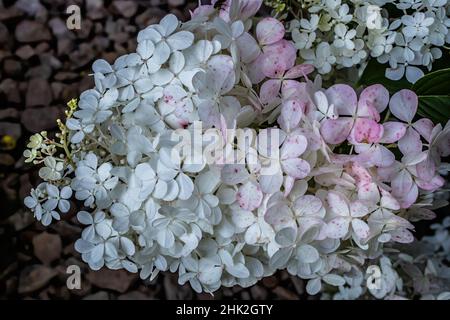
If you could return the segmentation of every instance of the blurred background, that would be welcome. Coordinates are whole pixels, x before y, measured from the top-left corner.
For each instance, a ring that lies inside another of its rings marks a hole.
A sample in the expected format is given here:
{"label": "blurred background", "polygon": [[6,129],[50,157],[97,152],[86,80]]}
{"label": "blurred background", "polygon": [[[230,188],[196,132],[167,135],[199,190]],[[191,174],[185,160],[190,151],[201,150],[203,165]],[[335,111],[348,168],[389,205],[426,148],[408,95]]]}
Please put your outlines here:
{"label": "blurred background", "polygon": [[[247,290],[237,287],[219,290],[214,297],[208,294],[195,294],[188,285],[181,287],[177,284],[177,277],[169,274],[162,274],[150,283],[141,281],[137,275],[130,274],[123,270],[117,271],[105,270],[90,272],[73,247],[73,243],[79,236],[81,229],[75,218],[76,211],[72,205],[73,211],[63,216],[61,221],[48,228],[43,227],[22,204],[32,186],[36,186],[39,181],[36,168],[24,163],[22,153],[30,135],[41,130],[56,131],[56,118],[62,118],[66,103],[86,89],[93,87],[93,81],[89,75],[93,61],[102,57],[111,63],[119,56],[135,50],[137,32],[152,23],[156,23],[167,13],[172,12],[182,20],[189,19],[189,10],[197,6],[198,0],[148,0],[136,1],[80,0],[0,0],[0,299],[222,299],[294,299],[305,298],[302,280],[291,277],[285,272],[267,278]],[[68,265],[80,265],[82,277],[81,289],[69,290],[66,285],[67,274],[66,270]],[[69,5],[76,5],[80,7],[81,29],[70,30],[66,23],[71,15],[66,13]]]}

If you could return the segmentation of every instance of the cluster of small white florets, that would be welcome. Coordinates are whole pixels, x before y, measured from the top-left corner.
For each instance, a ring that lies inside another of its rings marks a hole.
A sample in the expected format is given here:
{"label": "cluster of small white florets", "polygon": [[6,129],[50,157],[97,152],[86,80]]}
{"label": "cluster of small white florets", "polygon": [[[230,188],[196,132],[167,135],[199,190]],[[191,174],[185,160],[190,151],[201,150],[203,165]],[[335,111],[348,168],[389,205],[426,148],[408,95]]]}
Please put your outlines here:
{"label": "cluster of small white florets", "polygon": [[[189,282],[194,290],[212,292],[223,286],[249,286],[280,269],[307,280],[307,293],[316,294],[325,286],[343,287],[352,285],[351,270],[365,271],[365,267],[386,245],[413,242],[412,221],[432,218],[433,192],[443,185],[441,157],[450,154],[450,123],[443,127],[426,119],[414,120],[417,109],[417,97],[412,91],[403,90],[390,97],[384,86],[376,85],[364,89],[359,96],[350,86],[338,84],[323,90],[319,76],[312,83],[306,76],[314,70],[311,65],[296,65],[296,50],[292,42],[284,39],[285,27],[275,18],[253,19],[262,1],[241,0],[217,10],[213,5],[202,5],[193,12],[191,21],[181,24],[173,14],[139,32],[136,52],[118,58],[112,66],[102,59],[93,64],[95,88],[81,94],[77,109],[70,111],[59,142],[52,145],[64,149],[66,156],[56,158],[48,138],[39,134],[32,137],[26,155],[30,161],[44,164],[40,175],[45,181],[24,202],[45,225],[69,209],[69,199],[72,194],[86,207],[77,214],[78,221],[86,226],[74,247],[93,270],[104,267],[139,272],[142,279],[153,279],[161,271],[178,272],[180,285]],[[191,162],[186,155],[172,152],[179,145],[173,135],[180,130],[195,131],[196,121],[201,121],[204,130],[209,129],[209,138],[222,137],[221,153],[214,154],[215,162],[206,161],[202,152],[199,162]],[[237,128],[258,128],[244,140],[238,139]],[[278,137],[275,155],[264,142],[269,136]],[[225,162],[227,154],[239,154],[236,163]],[[391,117],[380,123],[380,114],[388,111]]]}
{"label": "cluster of small white florets", "polygon": [[322,299],[349,300],[374,297],[378,299],[401,300],[413,298],[427,300],[450,300],[450,294],[450,217],[446,217],[441,223],[430,225],[435,234],[423,238],[407,246],[401,245],[395,245],[388,251],[381,253],[371,261],[365,274],[359,270],[347,266],[347,270],[343,275],[346,280],[345,285],[339,287],[338,291],[323,292]]}
{"label": "cluster of small white florets", "polygon": [[[299,55],[307,63],[313,64],[321,74],[328,74],[334,69],[356,67],[363,70],[369,57],[375,58],[382,64],[388,63],[385,74],[387,78],[394,80],[400,80],[405,74],[408,81],[413,83],[424,75],[422,67],[431,70],[433,62],[442,56],[441,48],[450,42],[450,34],[448,30],[450,23],[450,2],[446,0],[370,0],[366,1],[352,0],[314,0],[305,2],[298,1],[304,16],[289,22],[289,28],[296,46],[299,50]],[[397,11],[395,15],[389,16],[387,5],[390,5],[390,12]]]}

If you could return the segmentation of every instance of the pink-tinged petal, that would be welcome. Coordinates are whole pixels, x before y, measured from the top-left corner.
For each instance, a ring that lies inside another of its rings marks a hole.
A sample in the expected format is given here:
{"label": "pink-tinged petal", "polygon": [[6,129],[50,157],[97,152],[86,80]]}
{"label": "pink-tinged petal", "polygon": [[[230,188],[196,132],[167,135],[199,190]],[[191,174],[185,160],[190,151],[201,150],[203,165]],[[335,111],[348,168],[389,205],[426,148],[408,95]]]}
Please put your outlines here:
{"label": "pink-tinged petal", "polygon": [[372,177],[367,169],[366,169],[357,163],[353,162],[348,164],[345,167],[345,171],[352,176],[355,180],[357,186],[360,187],[370,184],[372,181]]}
{"label": "pink-tinged petal", "polygon": [[392,210],[398,210],[400,209],[400,205],[398,201],[387,191],[383,189],[379,189],[381,190],[381,196],[382,194],[380,205],[382,206],[380,207],[386,208]]}
{"label": "pink-tinged petal", "polygon": [[260,206],[261,202],[262,202],[263,194],[259,186],[252,182],[248,181],[244,185],[240,187],[236,195],[236,199],[240,207],[245,210],[252,211]]}
{"label": "pink-tinged petal", "polygon": [[308,92],[307,85],[305,82],[299,82],[295,80],[284,80],[282,83],[281,94],[283,100],[296,100],[302,104],[303,113],[309,115],[310,112],[315,110],[314,103],[311,98]]}
{"label": "pink-tinged petal", "polygon": [[402,196],[409,192],[412,187],[414,183],[411,175],[407,170],[403,169],[395,175],[391,182],[392,192],[395,197],[398,198],[398,196]]}
{"label": "pink-tinged petal", "polygon": [[290,176],[296,179],[302,179],[306,177],[309,173],[311,168],[308,162],[302,159],[298,158],[296,159],[291,159],[283,160],[281,164],[284,172],[289,176]]}
{"label": "pink-tinged petal", "polygon": [[339,115],[354,115],[357,107],[357,97],[356,93],[352,87],[348,85],[342,84],[337,84],[332,86],[326,90],[326,94],[328,98],[329,103],[335,106]]}
{"label": "pink-tinged petal", "polygon": [[260,99],[262,103],[269,103],[276,99],[279,94],[281,86],[281,80],[277,80],[271,79],[263,83],[260,90]]}
{"label": "pink-tinged petal", "polygon": [[416,183],[418,186],[420,188],[427,191],[434,191],[440,188],[444,185],[445,181],[441,176],[437,175],[430,180],[422,180],[418,179],[417,178]]}
{"label": "pink-tinged petal", "polygon": [[407,126],[403,123],[397,122],[387,122],[383,124],[384,130],[383,136],[380,141],[381,143],[385,143],[390,144],[396,142],[402,138],[405,135]]}
{"label": "pink-tinged petal", "polygon": [[412,233],[409,230],[405,229],[400,229],[398,230],[397,230],[390,232],[392,240],[399,243],[410,243],[414,241],[414,237]]}
{"label": "pink-tinged petal", "polygon": [[281,148],[281,160],[291,159],[292,158],[296,158],[303,154],[307,147],[307,140],[305,136],[298,134],[294,134],[296,135],[291,135],[286,138]]}
{"label": "pink-tinged petal", "polygon": [[363,221],[359,219],[353,219],[351,223],[353,232],[355,233],[358,239],[367,239],[370,233],[370,229],[366,222]]}
{"label": "pink-tinged petal", "polygon": [[295,182],[295,178],[291,177],[292,176],[287,176],[284,180],[283,187],[284,185],[284,193],[283,193],[286,198],[290,193],[293,187]]}
{"label": "pink-tinged petal", "polygon": [[430,142],[432,133],[434,126],[433,122],[429,119],[425,118],[421,118],[423,119],[420,119],[414,123],[413,124],[413,128],[428,142]]}
{"label": "pink-tinged petal", "polygon": [[403,196],[400,200],[401,209],[402,208],[408,208],[412,206],[416,201],[418,197],[418,188],[416,184],[413,184],[410,190],[405,194]]}
{"label": "pink-tinged petal", "polygon": [[339,193],[335,192],[329,192],[327,196],[327,201],[329,206],[331,210],[335,215],[347,217],[350,216],[350,211],[349,206],[344,196]]}
{"label": "pink-tinged petal", "polygon": [[265,79],[265,76],[262,70],[261,66],[264,60],[264,54],[260,54],[256,59],[247,66],[248,75],[250,79],[253,84],[257,84],[261,82],[261,81]]}
{"label": "pink-tinged petal", "polygon": [[370,86],[366,88],[361,92],[360,97],[358,103],[358,115],[364,117],[369,117],[377,121],[381,120],[379,114],[385,110],[388,105],[389,101],[389,93],[386,88],[379,84],[375,84]]}
{"label": "pink-tinged petal", "polygon": [[[262,63],[263,72],[267,77],[274,78],[280,77],[285,71],[291,68],[295,65],[297,49],[295,47],[292,42],[285,40],[281,40],[273,44],[263,47],[264,56],[263,65]],[[281,68],[270,68],[270,63],[277,65],[284,68],[283,73],[281,74],[277,73],[273,73],[274,70],[277,70]],[[265,68],[268,68],[266,73]]]}
{"label": "pink-tinged petal", "polygon": [[410,123],[413,119],[417,111],[418,103],[418,98],[416,94],[412,91],[407,89],[403,89],[393,95],[390,100],[389,105],[390,110],[395,117],[405,122]]}
{"label": "pink-tinged petal", "polygon": [[398,145],[399,148],[403,155],[414,154],[418,154],[422,152],[422,143],[420,137],[420,135],[415,130],[410,127],[408,127],[404,136],[399,140]]}
{"label": "pink-tinged petal", "polygon": [[427,156],[424,160],[416,164],[416,171],[419,178],[424,181],[428,181],[432,180],[435,175],[436,171],[436,165],[432,158],[429,155],[431,154],[428,152],[426,152]]}
{"label": "pink-tinged petal", "polygon": [[357,218],[366,216],[369,212],[369,208],[363,203],[360,201],[355,201],[350,204],[350,213],[352,217]]}
{"label": "pink-tinged petal", "polygon": [[263,62],[261,67],[264,75],[269,78],[277,79],[281,79],[288,68],[285,61],[283,58],[274,54],[265,54]]}
{"label": "pink-tinged petal", "polygon": [[334,144],[339,144],[345,141],[349,135],[351,131],[353,124],[353,118],[340,118],[334,120],[328,119],[323,122],[320,129],[320,132],[323,138],[327,143]]}
{"label": "pink-tinged petal", "polygon": [[359,154],[367,159],[367,163],[379,167],[388,167],[392,165],[394,163],[395,159],[395,155],[387,148],[381,145],[374,145],[364,153]]}
{"label": "pink-tinged petal", "polygon": [[239,15],[238,15],[242,21],[244,21],[251,17],[253,17],[259,10],[262,4],[262,0],[241,0],[239,3]]}
{"label": "pink-tinged petal", "polygon": [[384,128],[382,125],[371,119],[365,118],[357,118],[353,127],[351,136],[355,139],[356,142],[361,143],[377,143],[382,137],[384,132]]}
{"label": "pink-tinged petal", "polygon": [[364,185],[360,185],[357,187],[358,193],[358,199],[368,201],[375,203],[377,203],[380,198],[380,194],[377,186],[376,183],[369,183]]}
{"label": "pink-tinged petal", "polygon": [[329,238],[335,239],[339,239],[344,237],[348,232],[349,227],[350,223],[349,219],[344,217],[336,217],[329,222],[326,227],[327,231],[326,231]]}
{"label": "pink-tinged petal", "polygon": [[278,20],[271,17],[268,17],[263,19],[257,24],[256,29],[256,35],[259,43],[262,45],[272,44],[284,38],[285,29],[282,23]]}
{"label": "pink-tinged petal", "polygon": [[287,71],[284,76],[285,79],[293,79],[302,77],[306,77],[306,76],[314,71],[314,66],[309,64],[302,64],[295,66]]}
{"label": "pink-tinged petal", "polygon": [[298,126],[302,117],[303,113],[303,106],[299,101],[295,100],[289,100],[283,102],[281,109],[281,113],[278,119],[278,122],[282,130],[289,132]]}

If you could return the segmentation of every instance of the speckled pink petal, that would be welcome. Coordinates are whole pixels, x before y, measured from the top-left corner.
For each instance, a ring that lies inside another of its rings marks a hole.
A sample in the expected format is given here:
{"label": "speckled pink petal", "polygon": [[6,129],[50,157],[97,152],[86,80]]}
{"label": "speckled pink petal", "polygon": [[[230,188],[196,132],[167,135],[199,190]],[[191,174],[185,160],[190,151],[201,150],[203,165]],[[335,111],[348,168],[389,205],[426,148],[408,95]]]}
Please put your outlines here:
{"label": "speckled pink petal", "polygon": [[383,135],[384,129],[382,125],[371,119],[365,118],[358,118],[355,122],[354,126],[352,130],[352,136],[356,142],[361,143],[375,143],[379,142]]}
{"label": "speckled pink petal", "polygon": [[423,119],[420,119],[414,123],[413,124],[413,128],[428,142],[430,142],[431,137],[434,126],[433,122],[429,119],[425,118],[421,118]]}
{"label": "speckled pink petal", "polygon": [[352,225],[352,229],[353,231],[359,239],[365,239],[369,236],[370,232],[370,229],[366,222],[365,222],[360,219],[353,219],[351,223]]}
{"label": "speckled pink petal", "polygon": [[350,213],[352,217],[357,217],[357,218],[366,216],[369,212],[369,209],[363,202],[359,201],[355,201],[350,204]]}
{"label": "speckled pink petal", "polygon": [[277,79],[281,79],[288,68],[285,61],[282,56],[277,55],[273,54],[265,54],[265,56],[261,67],[264,75],[269,78]]}
{"label": "speckled pink petal", "polygon": [[263,83],[260,90],[260,98],[261,102],[265,104],[271,102],[277,98],[279,94],[281,86],[281,80],[270,79]]}
{"label": "speckled pink petal", "polygon": [[263,73],[268,77],[273,78],[277,78],[282,76],[286,70],[292,68],[295,64],[297,51],[294,45],[289,41],[285,40],[281,40],[273,44],[267,46],[263,48],[264,56],[263,65],[262,63]]}
{"label": "speckled pink petal", "polygon": [[389,101],[389,93],[387,89],[383,86],[379,84],[375,84],[368,87],[363,90],[360,95],[358,103],[358,116],[369,117],[377,121],[381,120],[379,114],[385,110],[388,105]]}
{"label": "speckled pink petal", "polygon": [[257,24],[256,29],[256,35],[259,43],[262,45],[272,44],[282,39],[283,39],[285,33],[285,29],[283,25],[280,21],[272,17],[268,17],[263,19]]}
{"label": "speckled pink petal", "polygon": [[380,141],[382,143],[386,143],[388,144],[396,142],[402,138],[405,134],[406,132],[406,128],[407,128],[405,124],[400,122],[396,122],[390,121],[392,122],[387,122],[383,123],[384,131],[383,135]]}
{"label": "speckled pink petal", "polygon": [[403,121],[409,123],[412,121],[417,111],[418,103],[418,98],[416,94],[412,91],[407,89],[403,89],[393,95],[390,100],[389,105],[390,110],[394,116]]}
{"label": "speckled pink petal", "polygon": [[349,135],[351,131],[353,123],[353,119],[344,117],[344,118],[335,119],[335,120],[328,119],[323,122],[320,129],[320,132],[323,138],[327,143],[334,144],[339,144],[345,141]]}
{"label": "speckled pink petal", "polygon": [[291,135],[286,138],[281,148],[281,160],[291,159],[292,158],[296,158],[303,154],[307,147],[307,140],[305,136],[298,134],[294,134],[296,135]]}
{"label": "speckled pink petal", "polygon": [[350,222],[348,218],[342,217],[337,217],[333,219],[327,224],[326,230],[328,230],[326,232],[329,238],[335,239],[339,239],[344,237],[347,233],[349,228]]}
{"label": "speckled pink petal", "polygon": [[328,98],[329,103],[334,105],[336,107],[337,111],[340,116],[345,115],[354,115],[356,111],[357,105],[357,97],[356,93],[352,87],[348,85],[342,84],[337,84],[332,86],[326,90],[326,94]]}
{"label": "speckled pink petal", "polygon": [[314,66],[309,64],[301,64],[296,66],[295,66],[290,69],[285,73],[284,78],[287,79],[294,79],[306,76],[314,71]]}
{"label": "speckled pink petal", "polygon": [[252,182],[248,181],[243,185],[239,188],[236,197],[237,202],[238,200],[239,205],[242,209],[252,211],[260,206],[261,202],[262,202],[263,194],[259,186]]}
{"label": "speckled pink petal", "polygon": [[329,192],[327,196],[327,201],[332,212],[337,215],[340,216],[350,216],[350,209],[346,199],[345,200],[344,196],[339,193],[335,192]]}
{"label": "speckled pink petal", "polygon": [[310,170],[310,166],[308,162],[302,159],[298,158],[294,159],[287,159],[282,161],[282,166],[283,170],[287,175],[292,177],[296,179],[302,179],[309,175]]}
{"label": "speckled pink petal", "polygon": [[409,127],[406,131],[405,135],[399,140],[398,145],[399,148],[403,155],[414,154],[418,154],[422,152],[422,144],[419,133],[415,130],[413,128]]}
{"label": "speckled pink petal", "polygon": [[391,239],[396,242],[401,243],[410,243],[414,241],[414,237],[412,233],[409,230],[405,229],[400,229],[391,232]]}
{"label": "speckled pink petal", "polygon": [[295,100],[289,100],[283,102],[281,109],[281,113],[278,119],[278,122],[280,126],[284,131],[289,132],[298,126],[303,114],[303,109],[302,105],[299,101]]}

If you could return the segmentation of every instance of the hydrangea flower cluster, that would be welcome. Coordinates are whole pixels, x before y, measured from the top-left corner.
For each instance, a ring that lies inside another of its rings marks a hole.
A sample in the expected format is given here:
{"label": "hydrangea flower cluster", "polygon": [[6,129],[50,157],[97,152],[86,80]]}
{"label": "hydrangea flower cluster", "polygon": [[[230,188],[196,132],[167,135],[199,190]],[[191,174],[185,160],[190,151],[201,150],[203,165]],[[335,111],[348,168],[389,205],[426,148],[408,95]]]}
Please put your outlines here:
{"label": "hydrangea flower cluster", "polygon": [[[93,64],[95,86],[70,103],[65,124],[59,122],[61,133],[52,141],[45,133],[33,135],[25,155],[29,161],[45,164],[39,173],[43,181],[24,202],[46,226],[69,210],[69,198],[73,195],[83,208],[76,215],[85,228],[74,246],[91,269],[97,270],[103,267],[139,272],[141,279],[154,279],[160,272],[169,271],[178,274],[179,284],[189,283],[195,291],[213,292],[223,286],[249,286],[281,269],[306,280],[309,295],[331,290],[342,293],[357,285],[357,275],[365,275],[368,267],[378,261],[384,266],[385,247],[413,242],[414,221],[435,218],[432,210],[444,202],[436,200],[445,180],[440,176],[449,170],[440,158],[450,154],[450,122],[444,127],[416,117],[418,98],[412,91],[403,90],[391,96],[382,85],[372,85],[358,93],[345,83],[322,88],[320,75],[312,81],[307,77],[315,69],[310,64],[297,64],[295,43],[285,39],[286,30],[281,22],[269,17],[255,21],[254,16],[262,3],[257,0],[230,1],[225,6],[201,5],[195,10],[190,21],[181,24],[173,14],[139,32],[136,52],[118,58],[113,64],[100,59]],[[371,296],[379,298],[387,297],[375,290]],[[206,152],[212,141],[216,142],[213,152]],[[58,158],[55,149],[64,151]]]}
{"label": "hydrangea flower cluster", "polygon": [[289,22],[289,28],[294,42],[299,51],[299,56],[307,63],[314,65],[321,74],[327,74],[336,69],[355,67],[362,70],[370,57],[383,64],[388,64],[385,74],[388,79],[398,80],[405,76],[408,81],[413,83],[424,75],[423,68],[431,70],[433,62],[442,56],[441,48],[450,42],[450,34],[448,30],[450,23],[450,2],[446,0],[380,0],[359,1],[333,0],[318,0],[314,1],[300,2],[292,1],[293,5],[298,4],[301,16]]}

